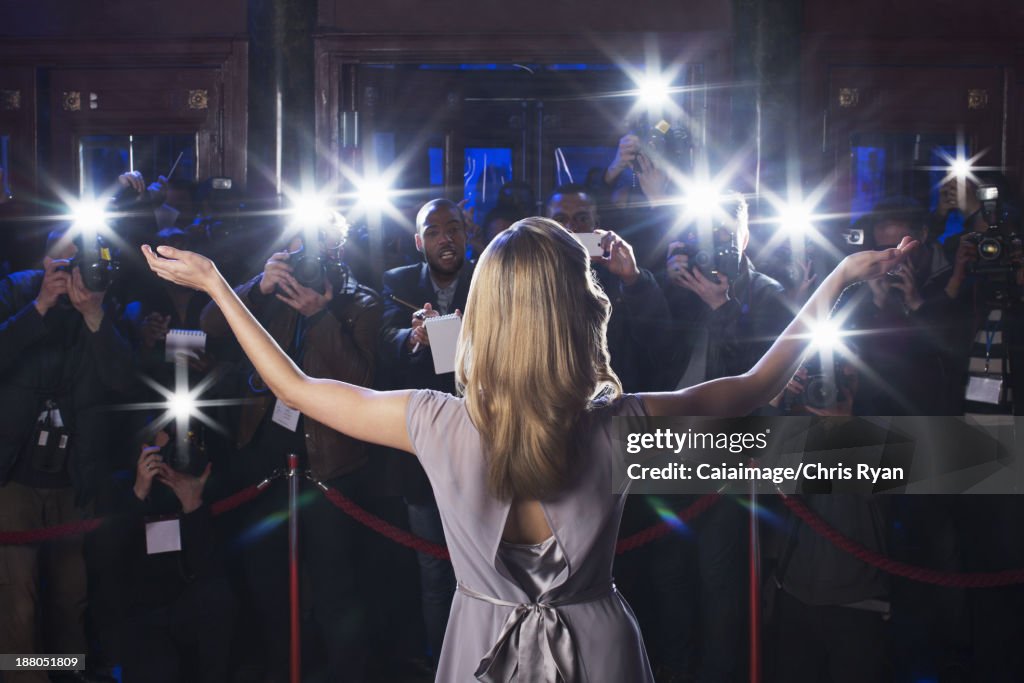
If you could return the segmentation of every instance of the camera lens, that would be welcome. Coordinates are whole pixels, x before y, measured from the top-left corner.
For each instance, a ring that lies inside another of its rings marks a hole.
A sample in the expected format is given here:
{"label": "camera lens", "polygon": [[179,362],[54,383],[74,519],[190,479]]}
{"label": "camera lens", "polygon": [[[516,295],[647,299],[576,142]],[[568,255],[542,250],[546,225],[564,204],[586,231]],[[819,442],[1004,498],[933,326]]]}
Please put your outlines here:
{"label": "camera lens", "polygon": [[988,260],[995,260],[1001,257],[1002,249],[1002,245],[999,240],[992,238],[983,238],[978,245],[978,251],[980,258]]}
{"label": "camera lens", "polygon": [[833,382],[823,375],[809,377],[807,381],[804,393],[806,405],[821,409],[834,405],[838,400],[839,394],[837,385]]}

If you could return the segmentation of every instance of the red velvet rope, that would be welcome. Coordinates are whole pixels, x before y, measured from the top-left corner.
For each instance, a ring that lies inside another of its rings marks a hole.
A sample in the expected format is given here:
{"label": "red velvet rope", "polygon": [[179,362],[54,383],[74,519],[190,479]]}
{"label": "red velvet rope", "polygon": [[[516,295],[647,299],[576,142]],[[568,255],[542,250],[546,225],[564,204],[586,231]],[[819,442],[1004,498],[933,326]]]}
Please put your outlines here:
{"label": "red velvet rope", "polygon": [[1000,587],[1024,583],[1024,569],[1006,570],[995,572],[954,573],[922,568],[889,558],[869,549],[833,528],[800,500],[791,496],[781,495],[783,502],[792,512],[817,533],[825,538],[838,548],[868,564],[888,573],[920,582],[940,586],[956,588],[979,588]]}
{"label": "red velvet rope", "polygon": [[[977,588],[1000,587],[1024,583],[1024,569],[967,573],[948,572],[923,568],[889,558],[869,549],[833,528],[796,497],[781,495],[784,504],[809,527],[841,550],[882,571],[919,582],[954,588]],[[357,521],[396,543],[439,559],[450,559],[447,548],[421,538],[370,513],[336,490],[317,484],[330,502]],[[19,545],[40,543],[91,532],[101,525],[105,518],[96,518],[28,531],[0,532],[0,545]],[[619,540],[616,547],[616,554],[628,552],[669,534],[677,520],[667,520]],[[255,498],[264,491],[268,482],[258,485],[253,485],[211,505],[212,514],[219,515],[234,509]],[[719,494],[709,494],[702,497],[677,514],[678,520],[687,524],[720,500]]]}
{"label": "red velvet rope", "polygon": [[[0,532],[0,545],[24,545],[41,543],[87,533],[96,530],[107,518],[93,518],[33,530]],[[211,505],[211,511],[214,516],[230,511],[260,495],[266,487],[259,485],[253,485]]]}
{"label": "red velvet rope", "polygon": [[451,559],[446,546],[433,543],[396,526],[368,512],[338,491],[321,484],[317,485],[330,502],[354,519],[374,531],[399,544],[439,559]]}

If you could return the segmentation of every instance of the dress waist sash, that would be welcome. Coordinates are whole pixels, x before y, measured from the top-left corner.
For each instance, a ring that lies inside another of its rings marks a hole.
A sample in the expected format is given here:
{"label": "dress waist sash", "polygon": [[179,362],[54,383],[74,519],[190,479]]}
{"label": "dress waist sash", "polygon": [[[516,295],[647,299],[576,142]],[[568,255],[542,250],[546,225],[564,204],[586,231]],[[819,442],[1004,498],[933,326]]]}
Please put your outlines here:
{"label": "dress waist sash", "polygon": [[459,582],[458,591],[468,597],[498,606],[514,608],[504,623],[497,640],[490,650],[481,660],[475,674],[476,678],[485,683],[507,683],[515,677],[519,681],[531,683],[583,683],[583,674],[580,669],[572,633],[558,611],[559,607],[596,601],[618,594],[614,582],[598,586],[570,597],[526,603],[506,601],[474,591]]}

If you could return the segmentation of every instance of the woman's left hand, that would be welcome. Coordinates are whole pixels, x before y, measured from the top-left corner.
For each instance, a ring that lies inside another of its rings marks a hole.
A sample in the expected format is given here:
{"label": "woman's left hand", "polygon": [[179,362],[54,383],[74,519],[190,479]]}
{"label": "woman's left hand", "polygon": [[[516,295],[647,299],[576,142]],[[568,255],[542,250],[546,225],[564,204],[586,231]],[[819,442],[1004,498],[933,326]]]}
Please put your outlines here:
{"label": "woman's left hand", "polygon": [[865,251],[856,253],[846,257],[839,265],[844,283],[848,284],[880,277],[893,270],[905,260],[910,252],[919,246],[919,242],[908,237],[904,237],[898,247],[877,251]]}
{"label": "woman's left hand", "polygon": [[160,277],[176,284],[209,293],[216,283],[220,276],[214,264],[210,259],[193,252],[177,249],[167,246],[159,246],[156,252],[148,245],[142,245],[142,251],[151,270]]}

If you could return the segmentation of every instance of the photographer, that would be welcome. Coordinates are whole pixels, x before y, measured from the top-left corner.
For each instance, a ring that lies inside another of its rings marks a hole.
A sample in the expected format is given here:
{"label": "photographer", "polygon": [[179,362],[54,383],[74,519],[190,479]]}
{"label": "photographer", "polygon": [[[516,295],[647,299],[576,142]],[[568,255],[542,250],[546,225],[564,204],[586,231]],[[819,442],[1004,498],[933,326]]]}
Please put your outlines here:
{"label": "photographer", "polygon": [[[965,232],[946,241],[956,251],[953,271],[944,292],[951,301],[956,323],[953,355],[952,392],[959,405],[966,393],[968,397],[963,409],[972,413],[1003,413],[1024,414],[1024,334],[1024,249],[1021,242],[1021,222],[1014,201],[1007,199],[1000,185],[983,185],[974,189],[978,209],[965,219]],[[1004,384],[1000,396],[982,400],[974,390],[973,379],[984,376],[997,379]],[[991,196],[984,203],[977,198],[984,192]]]}
{"label": "photographer", "polygon": [[856,412],[863,415],[945,415],[953,413],[949,392],[951,301],[944,291],[953,271],[935,243],[926,244],[927,218],[920,206],[907,198],[891,198],[878,203],[866,220],[865,244],[870,250],[898,243],[905,235],[920,240],[924,246],[897,269],[876,281],[850,288],[835,306],[848,316],[846,325],[860,333],[870,333],[873,343],[862,347],[861,360],[870,373],[864,376]]}
{"label": "photographer", "polygon": [[672,178],[692,171],[691,150],[688,133],[680,127],[658,128],[648,126],[643,116],[641,121],[635,122],[636,132],[629,132],[620,138],[613,161],[606,167],[588,175],[586,186],[599,205],[601,213],[610,223],[621,227],[620,233],[634,247],[637,259],[641,266],[654,271],[661,269],[665,243],[664,236],[678,220],[678,204],[671,199],[676,192]]}
{"label": "photographer", "polygon": [[[335,214],[318,224],[303,226],[307,232],[290,240],[287,249],[273,254],[266,262],[262,273],[235,290],[253,314],[304,372],[369,387],[374,380],[376,340],[382,313],[376,293],[355,281],[343,260],[348,225],[342,216]],[[272,394],[252,366],[242,366],[244,403],[236,433],[239,453],[230,466],[235,489],[256,483],[284,466],[286,453],[296,453],[315,478],[359,501],[365,487],[366,445],[293,411]],[[324,496],[316,495],[302,508],[303,565],[309,569],[312,591],[317,597],[312,615],[327,647],[327,679],[334,681],[361,680],[366,649],[363,640],[364,604],[356,572],[364,531],[358,523],[333,506]],[[287,536],[285,526],[280,524],[240,547],[245,603],[256,608],[263,638],[250,644],[252,661],[266,658],[272,680],[285,680],[287,672]],[[286,488],[278,483],[233,518],[242,530],[262,524],[268,517],[286,515]],[[211,303],[201,314],[201,327],[211,338],[228,338],[232,335],[220,309]]]}
{"label": "photographer", "polygon": [[[28,531],[88,517],[104,469],[108,419],[102,408],[111,390],[127,391],[131,381],[131,350],[126,340],[117,332],[105,289],[89,289],[105,283],[93,277],[105,263],[89,261],[93,246],[61,229],[49,235],[42,270],[18,271],[0,281],[0,531]],[[7,580],[0,583],[0,652],[87,652],[83,626],[87,593],[81,536],[43,545],[0,546],[0,565],[6,568]],[[45,681],[45,672],[7,673],[8,681]],[[44,632],[44,643],[36,643],[36,633]]]}
{"label": "photographer", "polygon": [[665,276],[662,286],[672,314],[674,338],[683,342],[676,345],[662,381],[671,384],[670,388],[682,388],[715,378],[742,373],[750,369],[792,317],[784,290],[778,282],[757,271],[745,253],[750,239],[746,201],[735,193],[723,202],[721,208],[726,217],[710,227],[710,235],[702,235],[700,230],[690,230],[682,240],[669,244]]}
{"label": "photographer", "polygon": [[621,380],[625,391],[632,391],[656,386],[658,373],[668,342],[667,334],[668,310],[664,297],[650,271],[640,267],[631,245],[614,232],[601,229],[595,200],[584,186],[567,184],[554,190],[546,202],[547,215],[573,233],[595,233],[601,236],[602,256],[592,256],[591,263],[599,281],[611,300],[612,310],[608,326],[607,338],[612,367]]}
{"label": "photographer", "polygon": [[[188,471],[176,469],[174,436],[163,429],[151,435],[152,445],[142,444],[131,485],[118,492],[114,516],[95,533],[90,551],[95,554],[98,586],[110,595],[108,611],[101,617],[114,628],[117,660],[121,663],[124,683],[177,683],[185,681],[220,683],[227,680],[234,603],[209,505],[205,501],[204,492],[212,467],[189,439]],[[157,522],[170,537],[170,543],[158,547],[152,522]]]}

